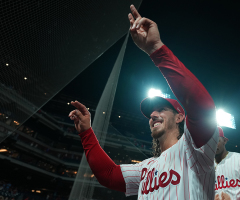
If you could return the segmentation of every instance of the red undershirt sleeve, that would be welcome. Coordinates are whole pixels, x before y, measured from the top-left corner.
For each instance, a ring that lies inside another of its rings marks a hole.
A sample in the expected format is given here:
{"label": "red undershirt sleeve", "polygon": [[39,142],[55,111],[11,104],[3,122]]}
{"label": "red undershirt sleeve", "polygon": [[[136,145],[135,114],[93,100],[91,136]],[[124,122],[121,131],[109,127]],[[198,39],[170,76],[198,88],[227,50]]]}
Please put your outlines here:
{"label": "red undershirt sleeve", "polygon": [[161,48],[154,52],[150,56],[155,64],[160,70],[164,77],[167,81],[170,87],[174,94],[181,103],[187,112],[186,123],[188,129],[191,134],[193,140],[198,148],[199,148],[208,142],[208,141],[213,135],[216,128],[215,105],[210,95],[205,88],[201,83],[178,59],[166,45],[163,45]]}
{"label": "red undershirt sleeve", "polygon": [[99,182],[99,183],[108,188],[111,189],[119,191],[124,192],[126,191],[126,187],[124,179],[121,170],[120,166],[115,164],[112,160],[105,152],[101,147],[91,127],[89,129],[79,134],[81,138],[82,143],[85,153],[87,160],[92,171]]}

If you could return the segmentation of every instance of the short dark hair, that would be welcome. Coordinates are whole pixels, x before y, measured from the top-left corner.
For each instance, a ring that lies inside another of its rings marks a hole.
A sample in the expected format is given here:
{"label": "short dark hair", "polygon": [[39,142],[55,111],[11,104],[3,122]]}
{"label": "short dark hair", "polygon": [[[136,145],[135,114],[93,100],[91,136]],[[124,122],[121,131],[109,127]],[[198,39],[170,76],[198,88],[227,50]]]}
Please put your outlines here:
{"label": "short dark hair", "polygon": [[[159,157],[161,155],[161,151],[159,141],[158,139],[154,139],[153,137],[152,147],[153,151],[152,153],[154,157]],[[182,136],[184,132],[184,126],[185,120],[184,120],[179,123],[178,124],[179,134],[177,138],[179,140]],[[174,109],[172,109],[172,110],[174,114],[178,114],[178,112]]]}

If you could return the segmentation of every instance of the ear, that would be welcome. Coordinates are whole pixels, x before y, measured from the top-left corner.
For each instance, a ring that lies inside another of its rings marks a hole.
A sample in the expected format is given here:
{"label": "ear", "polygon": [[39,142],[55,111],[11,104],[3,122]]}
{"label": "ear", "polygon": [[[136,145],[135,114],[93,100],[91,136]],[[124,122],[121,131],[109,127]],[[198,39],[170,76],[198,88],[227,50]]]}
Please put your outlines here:
{"label": "ear", "polygon": [[176,123],[179,123],[183,121],[185,117],[182,113],[178,113],[176,116]]}

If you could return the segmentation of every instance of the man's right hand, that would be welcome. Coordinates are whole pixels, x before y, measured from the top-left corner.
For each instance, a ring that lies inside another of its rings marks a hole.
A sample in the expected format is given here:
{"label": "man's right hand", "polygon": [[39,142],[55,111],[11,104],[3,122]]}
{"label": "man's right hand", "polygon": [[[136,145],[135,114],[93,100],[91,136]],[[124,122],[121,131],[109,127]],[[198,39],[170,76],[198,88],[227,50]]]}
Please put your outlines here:
{"label": "man's right hand", "polygon": [[72,100],[71,105],[72,105],[77,108],[69,113],[69,116],[71,120],[74,120],[75,127],[76,129],[79,133],[83,132],[87,130],[91,127],[91,117],[90,113],[84,105],[77,101],[73,102]]}
{"label": "man's right hand", "polygon": [[160,48],[163,44],[160,38],[159,30],[158,29],[157,24],[149,19],[141,17],[134,5],[131,5],[130,7],[132,14],[130,12],[128,16],[130,23],[130,32],[133,40],[138,47],[144,51],[149,55],[150,55],[155,51]]}

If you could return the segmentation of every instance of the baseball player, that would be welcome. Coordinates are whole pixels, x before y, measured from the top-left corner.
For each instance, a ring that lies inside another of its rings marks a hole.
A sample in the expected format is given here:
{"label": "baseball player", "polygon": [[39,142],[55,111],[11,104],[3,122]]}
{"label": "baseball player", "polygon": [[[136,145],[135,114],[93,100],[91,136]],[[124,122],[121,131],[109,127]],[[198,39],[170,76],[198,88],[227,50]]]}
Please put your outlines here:
{"label": "baseball player", "polygon": [[159,97],[144,99],[141,104],[141,111],[149,120],[149,124],[154,143],[154,156],[139,163],[135,164],[129,164],[117,165],[111,160],[100,146],[91,127],[90,118],[90,114],[84,105],[76,101],[70,103],[77,108],[70,113],[69,117],[74,120],[75,126],[80,136],[88,162],[93,172],[100,183],[108,188],[120,191],[125,192],[126,196],[137,195],[139,200],[177,199],[182,200],[196,199],[203,200],[214,200],[214,177],[215,179],[214,159],[219,135],[215,120],[215,105],[210,95],[200,82],[178,59],[161,41],[159,32],[156,23],[147,18],[143,18],[132,4],[130,7],[132,13],[128,15],[130,23],[130,32],[134,41],[137,46],[148,54],[164,76],[175,95],[184,107],[187,112],[186,116],[183,108],[176,100]]}
{"label": "baseball player", "polygon": [[219,132],[219,140],[215,157],[215,177],[216,175],[215,182],[215,200],[240,200],[240,153],[230,152],[226,150],[225,146],[228,140],[224,135],[223,130],[219,127],[218,126]]}

